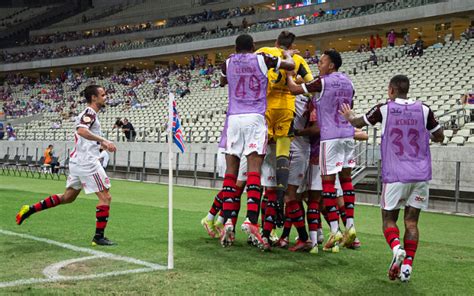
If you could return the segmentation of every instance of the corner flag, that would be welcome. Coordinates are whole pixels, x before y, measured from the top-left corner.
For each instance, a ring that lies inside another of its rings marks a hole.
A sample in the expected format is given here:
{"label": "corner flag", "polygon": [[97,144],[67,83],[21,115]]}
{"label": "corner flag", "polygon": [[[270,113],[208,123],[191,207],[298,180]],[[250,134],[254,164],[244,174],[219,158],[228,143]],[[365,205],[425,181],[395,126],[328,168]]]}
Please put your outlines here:
{"label": "corner flag", "polygon": [[173,141],[181,152],[184,153],[185,148],[184,141],[184,136],[181,127],[182,127],[180,121],[178,112],[176,106],[176,102],[173,94],[172,99],[172,112],[173,116],[172,121],[172,125]]}

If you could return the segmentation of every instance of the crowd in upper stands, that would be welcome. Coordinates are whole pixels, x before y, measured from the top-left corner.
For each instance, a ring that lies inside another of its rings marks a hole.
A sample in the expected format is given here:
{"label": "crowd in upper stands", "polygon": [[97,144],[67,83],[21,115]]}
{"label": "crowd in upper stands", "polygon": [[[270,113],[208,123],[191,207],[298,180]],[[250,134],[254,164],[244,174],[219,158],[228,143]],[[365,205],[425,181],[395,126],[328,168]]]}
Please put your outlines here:
{"label": "crowd in upper stands", "polygon": [[[224,35],[235,34],[242,31],[248,31],[254,29],[258,29],[259,31],[284,28],[295,25],[296,20],[285,22],[278,20],[267,21],[256,24],[250,23],[244,18],[240,24],[233,24],[231,18],[253,14],[255,13],[254,7],[242,8],[238,7],[214,12],[211,10],[206,10],[198,14],[173,18],[169,19],[165,26],[158,26],[150,22],[142,24],[117,26],[100,30],[94,30],[82,32],[74,32],[58,33],[46,36],[34,37],[29,41],[29,44],[44,44],[62,41],[67,41],[88,38],[106,36],[154,29],[159,28],[176,26],[228,18],[230,20],[225,27],[217,27],[213,30],[209,30],[204,27],[199,31],[177,35],[160,37],[150,40],[145,41],[141,40],[112,41],[107,44],[103,41],[97,44],[89,45],[84,45],[72,48],[66,46],[56,49],[49,48],[17,53],[12,53],[7,51],[0,53],[0,62],[7,63],[75,56],[99,53],[104,51],[125,50],[153,46],[160,46],[164,45],[210,38],[220,37]],[[303,19],[305,23],[311,23],[316,19],[323,17],[328,13],[320,9],[316,14]],[[336,15],[345,13],[356,9],[355,7],[336,11]]]}
{"label": "crowd in upper stands", "polygon": [[34,36],[21,44],[25,45],[44,44],[92,38],[107,36],[159,29],[159,28],[172,27],[222,19],[238,17],[241,16],[254,14],[256,10],[252,7],[244,8],[233,8],[214,12],[210,9],[198,14],[182,16],[169,19],[166,25],[156,25],[151,22],[131,25],[119,25],[102,29],[89,30],[73,32],[58,32],[53,34],[37,36]]}
{"label": "crowd in upper stands", "polygon": [[22,52],[14,53],[9,53],[6,51],[0,53],[0,61],[7,63],[12,63],[28,61],[46,59],[62,58],[64,57],[79,56],[93,54],[101,52],[106,49],[106,43],[103,41],[99,43],[91,45],[84,45],[71,48],[66,46],[63,46],[59,48],[41,48],[34,50]]}

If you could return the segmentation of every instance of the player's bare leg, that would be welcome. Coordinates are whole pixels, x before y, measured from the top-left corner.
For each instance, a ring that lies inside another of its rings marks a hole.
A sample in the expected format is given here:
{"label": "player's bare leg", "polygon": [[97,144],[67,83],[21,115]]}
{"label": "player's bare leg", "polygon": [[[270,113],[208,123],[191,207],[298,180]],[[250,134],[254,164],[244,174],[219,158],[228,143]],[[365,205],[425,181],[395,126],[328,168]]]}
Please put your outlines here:
{"label": "player's bare leg", "polygon": [[106,238],[104,234],[107,224],[109,216],[110,206],[112,198],[108,189],[104,187],[104,191],[96,192],[97,198],[98,196],[99,201],[96,207],[96,231],[94,237],[92,241],[92,245],[101,245],[105,246],[114,245],[115,243]]}
{"label": "player's bare leg", "polygon": [[388,276],[390,280],[394,280],[399,277],[400,273],[401,266],[406,256],[406,251],[400,246],[399,230],[397,224],[399,210],[391,210],[393,211],[382,210],[383,230],[386,240],[392,250],[393,254],[392,260],[390,264],[388,272]]}
{"label": "player's bare leg", "polygon": [[405,210],[404,220],[405,226],[404,244],[404,248],[406,252],[406,256],[401,267],[400,278],[401,282],[409,282],[412,272],[412,266],[415,255],[418,245],[419,237],[418,222],[419,218],[420,210],[412,207],[406,207]]}
{"label": "player's bare leg", "polygon": [[339,243],[342,239],[342,234],[339,229],[339,215],[337,207],[337,201],[335,185],[336,174],[330,175],[321,175],[323,191],[322,194],[323,202],[328,214],[327,215],[330,226],[330,234],[328,239],[323,246],[323,251],[326,251],[335,253],[339,252]]}
{"label": "player's bare leg", "polygon": [[57,206],[61,204],[65,204],[74,202],[81,190],[77,190],[72,188],[67,188],[63,194],[55,194],[48,197],[44,199],[37,203],[30,206],[26,205],[22,206],[20,210],[16,216],[16,224],[21,225],[23,221],[33,214],[37,212],[51,208]]}
{"label": "player's bare leg", "polygon": [[234,155],[226,154],[226,172],[224,177],[223,188],[223,204],[222,209],[224,216],[224,220],[225,222],[223,231],[221,232],[220,239],[221,245],[224,247],[232,245],[234,238],[235,230],[234,230],[237,217],[237,213],[235,209],[236,204],[235,199],[237,190],[236,187],[237,176],[240,164],[240,158]]}

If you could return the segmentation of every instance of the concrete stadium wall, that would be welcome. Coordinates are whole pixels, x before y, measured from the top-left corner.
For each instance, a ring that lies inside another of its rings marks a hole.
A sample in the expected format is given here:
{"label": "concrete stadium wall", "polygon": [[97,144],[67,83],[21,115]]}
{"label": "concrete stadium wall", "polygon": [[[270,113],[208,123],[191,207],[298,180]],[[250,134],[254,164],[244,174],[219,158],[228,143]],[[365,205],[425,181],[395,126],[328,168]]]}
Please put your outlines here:
{"label": "concrete stadium wall", "polygon": [[[431,146],[433,166],[433,179],[430,186],[435,189],[455,190],[455,182],[456,162],[461,162],[460,173],[460,191],[474,192],[474,182],[471,180],[474,175],[474,146]],[[115,156],[115,162],[116,166],[127,167],[130,158],[130,167],[143,168],[143,156],[145,151],[145,166],[149,169],[160,169],[160,153],[161,155],[161,168],[165,170],[168,166],[168,148],[167,144],[161,143],[116,143],[118,150]],[[198,172],[204,172],[213,175],[215,164],[215,157],[217,153],[217,146],[214,144],[186,144],[186,154],[176,153],[175,156],[179,154],[179,171],[194,171],[195,165]],[[65,159],[67,154],[73,147],[73,142],[57,142],[53,143],[49,142],[18,141],[12,142],[4,141],[0,141],[0,159],[9,151],[10,156],[18,154],[24,158],[27,153],[35,158],[38,150],[38,160],[41,156],[48,144],[54,144],[56,153],[60,158],[61,164]],[[114,155],[112,154],[110,158],[109,166],[112,168],[114,163]]]}
{"label": "concrete stadium wall", "polygon": [[[446,15],[474,11],[474,6],[471,1],[455,0],[418,7],[351,18],[290,28],[299,37],[313,35],[320,35],[332,33],[349,31],[400,22],[405,22]],[[235,43],[235,36],[175,44],[165,46],[123,51],[55,59],[6,64],[0,65],[0,72],[57,67],[62,66],[85,64],[89,64],[101,62],[121,60],[144,57],[150,57],[171,54],[191,52],[231,46]],[[276,40],[275,39],[281,30],[276,29],[252,34],[256,42]],[[147,36],[158,31],[136,32],[134,36]],[[295,15],[300,14],[298,9],[288,11]],[[113,36],[104,38],[105,41],[108,38],[117,39]],[[69,43],[72,47],[73,42]]]}

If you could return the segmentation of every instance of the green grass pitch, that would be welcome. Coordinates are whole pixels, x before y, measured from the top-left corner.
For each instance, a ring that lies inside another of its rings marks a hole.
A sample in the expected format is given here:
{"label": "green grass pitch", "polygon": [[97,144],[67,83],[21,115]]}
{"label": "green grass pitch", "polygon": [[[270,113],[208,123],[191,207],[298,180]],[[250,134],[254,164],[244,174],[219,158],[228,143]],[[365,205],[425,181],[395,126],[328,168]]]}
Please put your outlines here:
{"label": "green grass pitch", "polygon": [[[174,199],[175,270],[169,271],[157,271],[88,280],[23,285],[0,289],[0,295],[20,294],[25,295],[214,295],[230,294],[251,295],[339,295],[343,294],[358,295],[425,295],[429,294],[474,295],[474,289],[471,282],[474,263],[474,238],[472,230],[474,220],[470,217],[462,217],[422,212],[420,224],[420,241],[411,282],[407,284],[389,281],[386,275],[391,253],[382,235],[380,214],[378,207],[360,206],[356,207],[356,225],[362,245],[360,250],[343,250],[338,254],[322,253],[315,255],[304,253],[292,253],[286,250],[276,250],[265,254],[255,248],[247,246],[244,234],[238,231],[235,246],[223,249],[216,240],[210,239],[200,225],[200,220],[207,213],[216,191],[175,186]],[[119,244],[110,248],[98,247],[93,249],[164,265],[167,261],[167,186],[124,181],[112,180],[112,197],[111,215],[105,235]],[[6,176],[0,177],[0,229],[22,233],[88,248],[95,228],[95,195],[80,195],[75,203],[55,208],[33,215],[20,226],[15,225],[15,215],[21,205],[34,203],[51,194],[63,192],[65,182]],[[0,234],[0,282],[43,277],[42,269],[58,261],[85,256],[76,252],[28,239]],[[129,263],[104,260],[92,260],[84,263],[70,265],[61,272],[65,275],[83,275],[131,268]]]}

